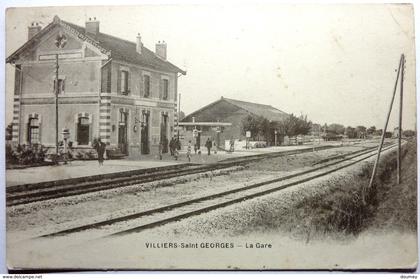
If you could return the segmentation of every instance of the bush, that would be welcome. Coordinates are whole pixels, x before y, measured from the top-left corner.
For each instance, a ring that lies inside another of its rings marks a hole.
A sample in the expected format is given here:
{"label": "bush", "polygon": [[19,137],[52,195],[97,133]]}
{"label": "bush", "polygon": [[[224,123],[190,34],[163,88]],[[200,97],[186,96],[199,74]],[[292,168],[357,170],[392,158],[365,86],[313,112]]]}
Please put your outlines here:
{"label": "bush", "polygon": [[35,164],[43,163],[45,159],[47,149],[44,148],[44,146],[38,144],[26,145],[19,145],[15,147],[9,144],[6,144],[6,162],[10,164],[30,165]]}

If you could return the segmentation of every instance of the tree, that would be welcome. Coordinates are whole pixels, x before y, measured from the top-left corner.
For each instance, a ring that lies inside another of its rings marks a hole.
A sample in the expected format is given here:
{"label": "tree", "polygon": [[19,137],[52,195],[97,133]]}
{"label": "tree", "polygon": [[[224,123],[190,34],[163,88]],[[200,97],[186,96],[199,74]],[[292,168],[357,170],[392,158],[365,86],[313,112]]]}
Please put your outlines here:
{"label": "tree", "polygon": [[416,136],[416,132],[412,130],[404,130],[402,133],[403,136],[406,137],[412,137]]}
{"label": "tree", "polygon": [[356,138],[357,136],[357,134],[356,129],[350,126],[348,126],[345,131],[345,135],[349,138]]}
{"label": "tree", "polygon": [[344,134],[345,130],[345,127],[343,125],[334,123],[335,124],[332,124],[328,125],[327,130],[327,132],[339,135],[342,134]]}
{"label": "tree", "polygon": [[366,127],[362,126],[358,126],[356,127],[357,137],[360,138],[365,138],[366,134],[366,129],[367,131]]}
{"label": "tree", "polygon": [[375,131],[375,135],[380,136],[382,136],[383,129],[379,129]]}
{"label": "tree", "polygon": [[368,128],[366,132],[367,132],[367,134],[371,135],[375,134],[376,130],[376,127],[374,126],[370,126],[372,127]]}
{"label": "tree", "polygon": [[247,131],[251,131],[251,139],[253,140],[257,140],[268,139],[268,137],[267,137],[270,133],[270,122],[265,118],[261,116],[257,116],[249,115],[247,117],[242,120],[242,130],[244,135]]}
{"label": "tree", "polygon": [[311,129],[310,132],[314,135],[320,135],[322,131],[322,128],[320,124],[314,123],[311,125]]}
{"label": "tree", "polygon": [[297,117],[292,114],[284,120],[279,123],[281,134],[291,137],[299,135],[305,135],[309,133],[310,131],[312,126],[312,122],[308,120],[306,114],[305,116],[301,115],[300,117]]}
{"label": "tree", "polygon": [[250,115],[242,120],[242,130],[244,135],[247,131],[251,131],[251,140],[265,140],[268,142],[274,142],[274,135],[276,130],[279,136],[287,136],[291,137],[299,135],[305,135],[309,133],[312,126],[312,122],[307,120],[307,116],[302,115],[297,117],[292,114],[282,121],[271,121],[261,116],[256,116]]}

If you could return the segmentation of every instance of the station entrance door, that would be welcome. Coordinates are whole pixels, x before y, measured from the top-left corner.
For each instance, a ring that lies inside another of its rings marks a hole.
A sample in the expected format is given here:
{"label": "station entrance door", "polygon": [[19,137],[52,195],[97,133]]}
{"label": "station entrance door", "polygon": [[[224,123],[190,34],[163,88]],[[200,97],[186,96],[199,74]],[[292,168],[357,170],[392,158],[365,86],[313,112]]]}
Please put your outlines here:
{"label": "station entrance door", "polygon": [[128,113],[123,111],[120,111],[120,118],[118,130],[118,146],[122,154],[128,155],[128,149],[127,132],[128,122],[127,124],[128,118]]}
{"label": "station entrance door", "polygon": [[141,154],[148,154],[150,153],[149,142],[149,113],[145,112],[143,112],[142,115],[142,119],[141,138]]}

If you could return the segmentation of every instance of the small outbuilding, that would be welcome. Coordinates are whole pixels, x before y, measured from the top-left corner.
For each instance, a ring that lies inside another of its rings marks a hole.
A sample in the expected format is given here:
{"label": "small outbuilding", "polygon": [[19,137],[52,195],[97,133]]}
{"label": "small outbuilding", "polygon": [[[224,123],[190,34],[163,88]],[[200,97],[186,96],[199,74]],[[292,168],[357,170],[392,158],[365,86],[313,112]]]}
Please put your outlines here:
{"label": "small outbuilding", "polygon": [[[199,145],[203,146],[207,138],[214,140],[219,147],[223,147],[226,140],[246,140],[246,134],[243,130],[242,125],[243,121],[249,116],[259,117],[263,117],[272,122],[280,122],[290,116],[288,114],[270,105],[259,104],[221,97],[222,98],[188,115],[180,122],[180,126],[185,128],[183,134],[187,136],[196,130]],[[210,125],[199,125],[199,123],[213,123]],[[191,123],[197,123],[196,125],[192,125]],[[217,123],[221,123],[220,127]]]}

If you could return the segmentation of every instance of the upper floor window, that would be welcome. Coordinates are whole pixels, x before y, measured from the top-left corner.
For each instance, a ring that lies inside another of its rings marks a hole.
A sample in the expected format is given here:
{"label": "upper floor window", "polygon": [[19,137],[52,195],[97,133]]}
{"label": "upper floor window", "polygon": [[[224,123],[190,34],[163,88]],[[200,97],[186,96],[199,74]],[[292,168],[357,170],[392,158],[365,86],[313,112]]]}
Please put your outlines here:
{"label": "upper floor window", "polygon": [[120,114],[119,119],[120,125],[126,125],[128,121],[128,113],[122,110],[120,110]]}
{"label": "upper floor window", "polygon": [[36,144],[40,142],[39,131],[39,122],[38,118],[30,118],[28,124],[28,143],[31,144]]}
{"label": "upper floor window", "polygon": [[146,75],[143,76],[144,84],[144,97],[146,98],[150,97],[150,76]]}
{"label": "upper floor window", "polygon": [[169,81],[167,79],[163,79],[163,94],[162,96],[163,100],[167,100],[168,99],[169,91]]}
{"label": "upper floor window", "polygon": [[[65,80],[59,78],[58,81],[58,94],[62,94],[64,92],[65,86]],[[56,94],[57,86],[56,88],[57,84],[57,80],[55,78],[54,80],[54,84],[53,88],[54,90],[54,94]]]}
{"label": "upper floor window", "polygon": [[120,91],[121,93],[126,95],[130,92],[129,87],[129,72],[125,70],[121,70],[123,71],[120,71]]}

